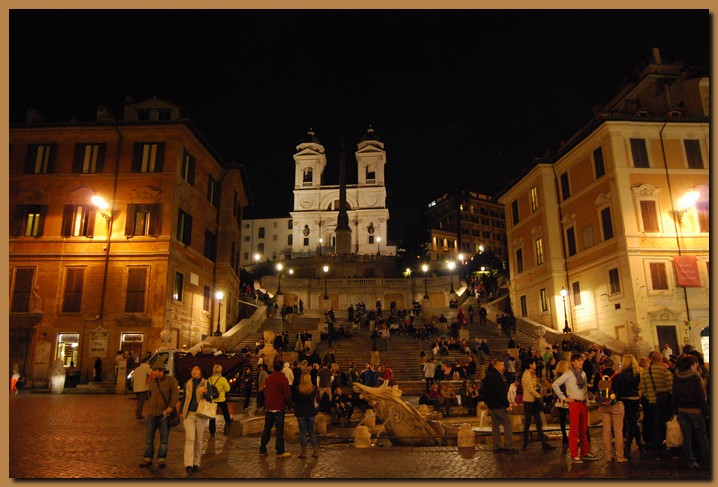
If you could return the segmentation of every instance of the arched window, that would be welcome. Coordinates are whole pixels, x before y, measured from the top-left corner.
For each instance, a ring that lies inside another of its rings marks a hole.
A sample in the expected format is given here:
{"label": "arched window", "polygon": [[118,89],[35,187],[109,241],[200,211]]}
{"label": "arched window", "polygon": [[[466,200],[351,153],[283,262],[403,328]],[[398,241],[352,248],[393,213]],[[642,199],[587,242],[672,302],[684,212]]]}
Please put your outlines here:
{"label": "arched window", "polygon": [[303,173],[303,184],[306,185],[311,185],[313,181],[313,169],[311,168],[306,168]]}
{"label": "arched window", "polygon": [[366,181],[369,182],[374,182],[376,178],[376,170],[375,165],[367,165],[366,168]]}

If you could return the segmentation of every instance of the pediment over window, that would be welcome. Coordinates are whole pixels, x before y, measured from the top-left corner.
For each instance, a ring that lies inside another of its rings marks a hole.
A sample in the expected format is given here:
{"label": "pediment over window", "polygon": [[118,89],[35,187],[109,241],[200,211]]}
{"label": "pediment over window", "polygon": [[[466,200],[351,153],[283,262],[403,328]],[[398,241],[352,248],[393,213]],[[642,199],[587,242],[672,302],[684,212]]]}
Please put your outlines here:
{"label": "pediment over window", "polygon": [[656,198],[660,195],[661,189],[653,186],[649,184],[644,184],[638,187],[632,188],[635,197],[639,197]]}
{"label": "pediment over window", "polygon": [[565,215],[561,221],[562,225],[565,226],[570,226],[574,224],[575,224],[576,216],[575,214],[567,214],[569,215]]}
{"label": "pediment over window", "polygon": [[603,207],[609,204],[611,197],[611,193],[602,193],[597,196],[597,197],[593,202],[596,207]]}

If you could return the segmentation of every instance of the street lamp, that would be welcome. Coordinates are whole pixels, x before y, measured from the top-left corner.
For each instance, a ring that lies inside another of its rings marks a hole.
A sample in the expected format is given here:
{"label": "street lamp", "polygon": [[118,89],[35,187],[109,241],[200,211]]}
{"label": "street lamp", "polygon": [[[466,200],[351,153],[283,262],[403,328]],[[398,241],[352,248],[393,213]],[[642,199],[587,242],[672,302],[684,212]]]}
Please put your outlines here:
{"label": "street lamp", "polygon": [[684,215],[687,211],[693,207],[700,196],[700,192],[694,190],[689,192],[684,195],[677,201],[677,205],[678,209],[675,214],[680,224]]}
{"label": "street lamp", "polygon": [[319,255],[321,256],[322,254],[323,238],[319,238]]}
{"label": "street lamp", "polygon": [[377,255],[380,255],[380,247],[381,237],[379,236],[377,236]]}
{"label": "street lamp", "polygon": [[566,296],[568,295],[568,291],[564,288],[562,286],[560,293],[562,297],[564,314],[565,321],[565,325],[563,331],[563,333],[571,333],[571,328],[569,327],[567,315],[566,302]]}
{"label": "street lamp", "polygon": [[253,257],[256,264],[257,263],[258,263],[261,257],[260,254],[256,253],[256,255],[255,253]]}
{"label": "street lamp", "polygon": [[425,295],[424,293],[423,299],[429,299],[428,290],[428,284],[427,273],[429,268],[427,264],[423,264],[422,266],[422,270],[424,273]]}
{"label": "street lamp", "polygon": [[323,297],[325,300],[329,298],[327,290],[327,274],[329,270],[329,266],[324,264],[323,268],[324,276],[324,285],[325,283],[324,290],[324,297]]}
{"label": "street lamp", "polygon": [[449,262],[448,263],[448,267],[450,271],[450,280],[451,284],[450,293],[455,295],[455,291],[453,285],[453,271],[455,267],[455,262],[451,261]]}
{"label": "street lamp", "polygon": [[222,333],[220,329],[221,317],[221,309],[223,296],[224,296],[222,291],[217,291],[215,294],[215,298],[216,298],[218,302],[218,306],[217,325],[214,335],[215,336],[221,337]]}
{"label": "street lamp", "polygon": [[276,293],[276,295],[281,295],[281,281],[283,265],[280,263],[276,263],[276,268],[278,272],[278,287]]}
{"label": "street lamp", "polygon": [[464,264],[464,255],[465,254],[462,253],[458,254],[458,259],[462,264],[463,266]]}

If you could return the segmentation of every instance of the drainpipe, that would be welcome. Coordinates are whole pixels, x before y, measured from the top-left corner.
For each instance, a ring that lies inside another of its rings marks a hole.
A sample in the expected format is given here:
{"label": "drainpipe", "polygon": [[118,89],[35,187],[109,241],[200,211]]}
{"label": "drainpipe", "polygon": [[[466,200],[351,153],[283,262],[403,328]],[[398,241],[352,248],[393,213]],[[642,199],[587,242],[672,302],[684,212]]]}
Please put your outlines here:
{"label": "drainpipe", "polygon": [[[558,201],[559,227],[561,232],[562,254],[564,262],[564,267],[566,283],[566,289],[569,293],[566,297],[567,299],[571,295],[569,287],[569,278],[567,260],[566,251],[565,236],[562,224],[563,217],[561,205],[561,200]],[[554,182],[557,198],[562,198],[562,194],[560,192],[560,187],[554,164],[552,163],[551,165],[554,176]],[[575,323],[572,315],[572,322],[573,326],[570,326],[573,334],[575,331]],[[569,303],[569,309],[573,309],[572,308]]]}
{"label": "drainpipe", "polygon": [[[212,284],[213,290],[211,294],[213,303],[215,300],[214,295],[217,290],[216,287],[216,281],[217,269],[219,262],[219,252],[220,232],[220,211],[222,196],[222,183],[229,171],[225,169],[223,171],[217,186],[220,195],[218,207],[216,209],[216,248],[215,261],[213,267]],[[212,318],[210,319],[209,336],[212,336],[212,324],[214,321],[214,312],[215,306],[213,305],[212,308]],[[225,319],[225,333],[228,329],[227,324]],[[227,308],[229,305],[229,298],[228,300]],[[229,293],[227,293],[227,297],[229,297]]]}
{"label": "drainpipe", "polygon": [[100,319],[104,319],[104,308],[106,293],[108,273],[110,253],[111,238],[114,220],[113,216],[115,211],[118,183],[120,156],[122,141],[122,136],[119,128],[115,125],[115,129],[118,135],[118,145],[115,162],[115,167],[111,208],[110,209],[110,218],[108,224],[108,230],[106,252],[104,268],[102,289],[99,315]]}

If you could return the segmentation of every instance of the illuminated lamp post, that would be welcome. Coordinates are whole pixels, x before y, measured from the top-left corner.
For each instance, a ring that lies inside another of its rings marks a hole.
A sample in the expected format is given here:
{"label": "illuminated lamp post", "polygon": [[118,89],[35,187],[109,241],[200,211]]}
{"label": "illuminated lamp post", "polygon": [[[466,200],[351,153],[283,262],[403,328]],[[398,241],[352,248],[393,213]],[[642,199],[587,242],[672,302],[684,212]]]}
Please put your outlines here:
{"label": "illuminated lamp post", "polygon": [[217,299],[218,303],[218,308],[217,323],[216,330],[214,334],[214,336],[221,337],[222,333],[220,329],[221,319],[221,312],[222,300],[224,296],[222,291],[217,291],[215,294],[215,298]]}
{"label": "illuminated lamp post", "polygon": [[283,265],[281,263],[277,263],[276,265],[276,269],[278,272],[278,287],[276,293],[276,295],[281,295],[281,281]]}
{"label": "illuminated lamp post", "polygon": [[450,271],[450,281],[451,285],[450,292],[451,294],[455,294],[455,291],[453,285],[453,271],[455,267],[456,266],[454,261],[451,261],[447,264]]}
{"label": "illuminated lamp post", "polygon": [[429,269],[428,265],[427,264],[423,264],[422,266],[422,270],[424,274],[425,293],[423,297],[423,299],[429,299],[428,290],[428,284],[427,273]]}
{"label": "illuminated lamp post", "polygon": [[377,236],[377,255],[380,255],[380,247],[381,237],[379,236]]}
{"label": "illuminated lamp post", "polygon": [[568,291],[564,288],[562,286],[560,293],[562,297],[564,314],[565,322],[563,333],[567,334],[571,333],[571,328],[569,327],[567,315],[566,300],[566,296],[568,295]]}
{"label": "illuminated lamp post", "polygon": [[327,290],[327,274],[329,270],[329,266],[324,264],[323,268],[324,276],[324,285],[325,283],[324,290],[324,294],[323,298],[326,300],[329,299],[328,293]]}

